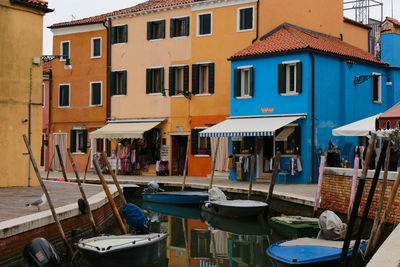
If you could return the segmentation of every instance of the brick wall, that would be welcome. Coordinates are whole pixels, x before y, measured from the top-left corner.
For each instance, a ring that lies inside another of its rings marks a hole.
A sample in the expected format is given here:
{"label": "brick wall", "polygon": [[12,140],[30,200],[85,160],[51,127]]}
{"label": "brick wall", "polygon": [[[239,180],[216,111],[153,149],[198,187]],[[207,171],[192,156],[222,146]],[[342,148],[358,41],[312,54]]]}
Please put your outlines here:
{"label": "brick wall", "polygon": [[[320,208],[332,210],[337,213],[347,214],[347,211],[350,199],[352,177],[339,174],[336,174],[332,173],[325,173],[321,193],[321,201]],[[400,199],[400,189],[398,191],[390,213],[387,222],[392,223],[399,223],[400,219],[400,211],[399,207]],[[379,178],[368,216],[371,220],[375,218],[376,210],[381,192],[382,183],[382,179]],[[362,216],[368,196],[372,180],[371,178],[367,178],[364,189],[360,206],[359,216]],[[385,193],[384,205],[382,211],[386,209],[386,204],[390,196],[392,188],[394,184],[394,180],[392,179],[387,181],[387,187]],[[358,186],[359,177],[356,181]]]}

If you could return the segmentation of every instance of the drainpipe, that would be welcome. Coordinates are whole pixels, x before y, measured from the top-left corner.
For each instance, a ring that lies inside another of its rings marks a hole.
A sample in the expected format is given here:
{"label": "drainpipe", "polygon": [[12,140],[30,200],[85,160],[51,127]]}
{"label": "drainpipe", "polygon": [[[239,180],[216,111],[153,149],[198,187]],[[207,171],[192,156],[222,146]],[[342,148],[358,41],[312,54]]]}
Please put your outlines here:
{"label": "drainpipe", "polygon": [[256,35],[255,39],[252,40],[252,44],[253,43],[256,41],[257,41],[259,34],[259,0],[257,0],[257,6],[256,21]]}
{"label": "drainpipe", "polygon": [[111,23],[111,19],[107,19],[107,20],[103,22],[103,26],[106,28],[107,32],[107,72],[106,83],[107,87],[106,92],[106,120],[111,117],[111,110],[110,91],[110,83],[109,85],[111,66],[111,50],[110,35]]}
{"label": "drainpipe", "polygon": [[[50,70],[48,74],[49,76],[49,82],[48,84],[49,88],[49,92],[48,111],[48,126],[47,135],[48,133],[47,140],[47,149],[48,155],[50,155],[49,146],[50,148],[49,140],[50,142],[51,124],[51,109],[52,91],[52,70]],[[48,171],[50,167],[51,163],[52,162],[48,162],[47,170]],[[49,160],[49,156],[47,159],[47,161]]]}
{"label": "drainpipe", "polygon": [[310,53],[311,60],[312,64],[312,77],[311,106],[311,127],[312,135],[311,146],[312,158],[311,162],[312,166],[311,165],[312,174],[311,179],[312,177],[312,183],[315,183],[315,132],[315,59],[313,53]]}
{"label": "drainpipe", "polygon": [[[30,70],[30,84],[29,103],[29,109],[28,114],[29,118],[28,131],[28,142],[31,149],[32,145],[32,85],[32,69],[33,67],[31,65]],[[31,185],[31,161],[29,157],[28,158],[28,187],[32,186]]]}

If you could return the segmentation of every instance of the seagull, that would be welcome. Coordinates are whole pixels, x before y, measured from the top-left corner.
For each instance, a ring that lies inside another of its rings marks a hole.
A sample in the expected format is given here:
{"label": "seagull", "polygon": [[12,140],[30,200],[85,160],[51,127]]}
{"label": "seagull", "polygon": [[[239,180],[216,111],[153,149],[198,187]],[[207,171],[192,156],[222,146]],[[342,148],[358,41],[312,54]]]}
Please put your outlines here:
{"label": "seagull", "polygon": [[26,204],[27,207],[37,207],[38,211],[40,211],[40,207],[46,203],[47,201],[46,195],[43,193],[40,199],[38,199],[33,202],[29,204]]}

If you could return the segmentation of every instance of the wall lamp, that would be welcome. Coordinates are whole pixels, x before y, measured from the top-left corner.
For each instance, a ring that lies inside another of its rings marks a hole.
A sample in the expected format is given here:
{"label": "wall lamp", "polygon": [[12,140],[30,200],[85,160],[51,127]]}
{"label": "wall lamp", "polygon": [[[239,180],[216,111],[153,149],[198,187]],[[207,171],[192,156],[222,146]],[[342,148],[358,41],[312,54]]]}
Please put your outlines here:
{"label": "wall lamp", "polygon": [[65,59],[66,63],[65,64],[64,69],[72,69],[72,64],[71,66],[70,58],[66,56],[62,55],[43,55],[42,57],[42,61],[45,62],[49,62],[53,60],[58,58],[59,59]]}
{"label": "wall lamp", "polygon": [[391,76],[390,74],[373,74],[371,75],[367,75],[355,76],[354,79],[354,85],[360,84],[364,82],[373,77],[378,76],[387,76],[386,86],[387,85],[392,85]]}
{"label": "wall lamp", "polygon": [[[190,100],[191,100],[191,97],[192,93],[188,91],[185,91],[174,89],[174,92],[177,94],[181,94],[186,98]],[[166,91],[170,91],[170,89],[165,88],[161,90],[162,96],[165,97],[166,97]]]}

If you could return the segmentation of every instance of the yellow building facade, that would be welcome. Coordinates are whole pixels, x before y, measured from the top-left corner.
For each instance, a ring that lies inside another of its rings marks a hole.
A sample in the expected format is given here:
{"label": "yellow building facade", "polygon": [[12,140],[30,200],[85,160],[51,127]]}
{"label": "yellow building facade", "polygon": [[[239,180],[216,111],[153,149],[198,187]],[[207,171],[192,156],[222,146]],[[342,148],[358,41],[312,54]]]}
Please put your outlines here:
{"label": "yellow building facade", "polygon": [[[28,1],[18,1],[0,0],[0,28],[2,37],[0,43],[0,123],[0,149],[3,155],[0,162],[0,187],[38,185],[39,183],[34,173],[33,168],[29,180],[29,157],[22,135],[29,136],[29,120],[31,117],[32,129],[32,149],[37,163],[40,167],[40,153],[42,137],[42,69],[41,65],[43,17],[45,13],[53,11],[47,8],[47,2],[37,1],[33,4]],[[32,88],[32,115],[29,115],[30,92]]]}

